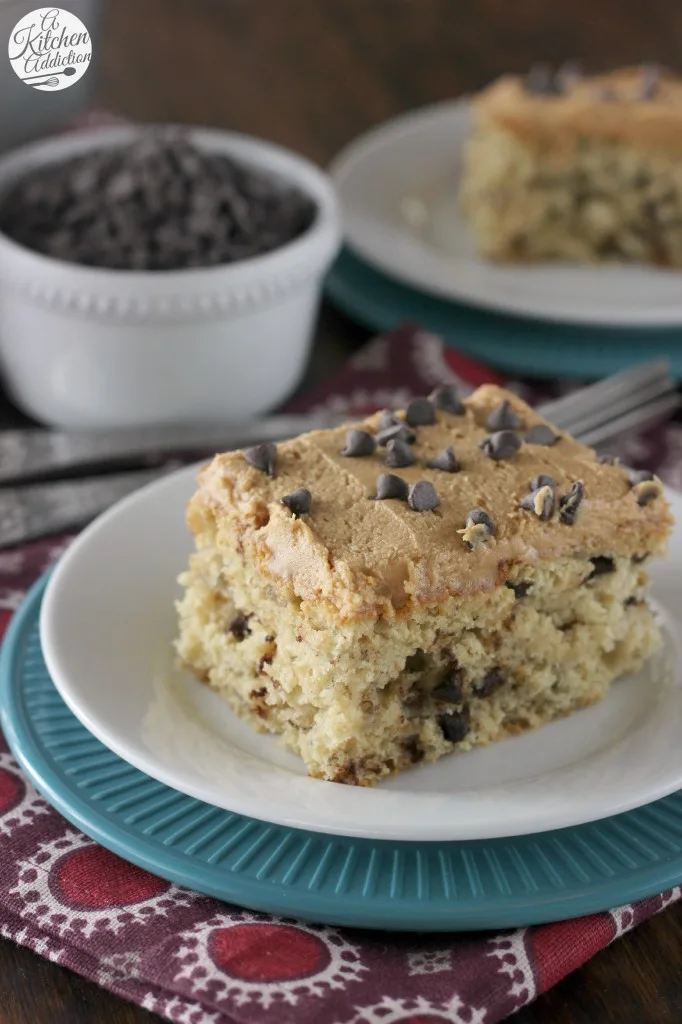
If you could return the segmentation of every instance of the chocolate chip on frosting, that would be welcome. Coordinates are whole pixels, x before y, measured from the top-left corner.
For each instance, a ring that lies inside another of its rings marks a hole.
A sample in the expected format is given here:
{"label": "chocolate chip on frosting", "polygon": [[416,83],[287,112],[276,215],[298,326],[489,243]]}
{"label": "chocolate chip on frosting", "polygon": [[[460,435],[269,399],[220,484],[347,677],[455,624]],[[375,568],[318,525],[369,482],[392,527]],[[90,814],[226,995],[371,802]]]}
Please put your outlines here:
{"label": "chocolate chip on frosting", "polygon": [[559,440],[559,435],[554,432],[551,428],[544,424],[537,424],[529,429],[524,437],[525,443],[535,444],[545,446],[551,446]]}
{"label": "chocolate chip on frosting", "polygon": [[521,508],[532,512],[543,521],[549,520],[553,515],[555,508],[555,494],[553,486],[545,485],[534,490],[523,498],[520,504]]}
{"label": "chocolate chip on frosting", "polygon": [[579,61],[565,61],[558,69],[554,76],[556,85],[558,90],[562,94],[574,87],[580,81],[583,76],[582,67]]}
{"label": "chocolate chip on frosting", "polygon": [[357,457],[368,456],[374,453],[376,446],[376,439],[370,432],[360,429],[353,428],[347,431],[345,441],[345,445],[340,454],[346,457]]}
{"label": "chocolate chip on frosting", "polygon": [[386,448],[385,464],[392,468],[400,468],[412,465],[415,461],[415,457],[409,445],[403,441],[397,439],[388,441]]}
{"label": "chocolate chip on frosting", "polygon": [[383,430],[400,424],[400,421],[392,410],[384,409],[381,413],[379,423],[379,430]]}
{"label": "chocolate chip on frosting", "polygon": [[411,508],[415,511],[420,512],[433,510],[439,506],[440,500],[434,487],[429,481],[418,481],[410,487],[408,495],[408,502]]}
{"label": "chocolate chip on frosting", "polygon": [[497,461],[506,460],[512,458],[520,448],[522,443],[518,435],[509,430],[503,430],[492,434],[483,441],[480,446],[487,456],[492,459]]}
{"label": "chocolate chip on frosting", "polygon": [[654,480],[655,476],[653,473],[647,470],[630,470],[628,476],[633,487],[641,483]]}
{"label": "chocolate chip on frosting", "polygon": [[416,440],[416,435],[404,422],[398,421],[394,424],[388,425],[379,431],[376,436],[377,445],[386,446],[390,440],[399,440],[406,444],[413,444]]}
{"label": "chocolate chip on frosting", "polygon": [[620,459],[616,456],[608,453],[604,453],[597,456],[597,462],[602,465],[617,466],[620,464]]}
{"label": "chocolate chip on frosting", "polygon": [[523,426],[523,422],[516,412],[512,409],[511,404],[508,400],[503,400],[489,415],[486,421],[486,427],[490,432],[495,431],[514,430],[519,429]]}
{"label": "chocolate chip on frosting", "polygon": [[378,476],[376,486],[376,500],[396,499],[398,500],[407,501],[408,497],[409,487],[406,481],[398,475],[385,473]]}
{"label": "chocolate chip on frosting", "polygon": [[280,499],[280,503],[285,507],[289,508],[295,518],[310,512],[312,501],[312,496],[310,491],[305,488],[299,488]]}
{"label": "chocolate chip on frosting", "polygon": [[406,409],[405,416],[407,424],[413,427],[431,425],[435,423],[435,409],[431,402],[426,398],[416,398],[409,403]]}
{"label": "chocolate chip on frosting", "polygon": [[643,100],[653,99],[656,95],[658,91],[660,83],[660,70],[658,66],[653,64],[648,64],[641,67],[637,91],[637,98]]}
{"label": "chocolate chip on frosting", "polygon": [[558,94],[558,87],[549,64],[545,63],[540,63],[532,66],[527,74],[525,81],[525,91],[533,95],[554,95]]}
{"label": "chocolate chip on frosting", "polygon": [[553,488],[556,488],[556,481],[551,476],[544,474],[539,474],[530,481],[529,487],[530,491],[534,491],[546,486]]}
{"label": "chocolate chip on frosting", "polygon": [[655,478],[650,480],[643,480],[633,486],[633,492],[636,496],[638,505],[645,506],[657,498],[660,497],[663,491],[660,481]]}
{"label": "chocolate chip on frosting", "polygon": [[463,415],[465,411],[465,407],[459,395],[457,388],[453,385],[445,385],[437,388],[429,395],[429,401],[438,409],[454,415]]}
{"label": "chocolate chip on frosting", "polygon": [[277,450],[276,444],[272,443],[264,443],[244,449],[242,454],[246,462],[254,468],[264,473],[270,477],[274,478],[276,474]]}
{"label": "chocolate chip on frosting", "polygon": [[488,542],[491,537],[495,535],[495,525],[488,513],[481,509],[475,509],[468,513],[465,528],[457,531],[461,535],[464,542],[472,551],[477,548]]}
{"label": "chocolate chip on frosting", "polygon": [[584,497],[584,484],[580,481],[576,481],[572,486],[570,492],[560,499],[560,505],[559,518],[560,522],[566,525],[573,525],[577,518],[580,507]]}
{"label": "chocolate chip on frosting", "polygon": [[461,466],[456,456],[452,446],[448,446],[437,454],[432,460],[427,463],[428,468],[435,469],[451,473],[460,472]]}

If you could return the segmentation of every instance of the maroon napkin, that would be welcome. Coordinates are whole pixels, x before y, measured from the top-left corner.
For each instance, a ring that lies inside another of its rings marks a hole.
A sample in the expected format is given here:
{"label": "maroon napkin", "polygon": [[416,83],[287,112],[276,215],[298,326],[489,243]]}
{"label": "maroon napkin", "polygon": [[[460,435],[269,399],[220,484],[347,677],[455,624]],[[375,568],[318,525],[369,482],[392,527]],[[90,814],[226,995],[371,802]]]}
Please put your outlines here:
{"label": "maroon napkin", "polygon": [[[0,735],[0,934],[80,973],[121,996],[181,1024],[494,1024],[543,992],[619,936],[680,898],[680,888],[591,917],[497,934],[400,935],[316,926],[244,911],[165,882],[123,861],[85,837],[54,812],[23,777]],[[339,377],[290,407],[356,413],[390,405],[397,406],[445,381],[472,386],[501,377],[444,346],[438,338],[409,327],[375,339],[357,354]],[[68,537],[0,553],[0,629],[4,628],[33,580],[64,551]],[[682,426],[669,424],[621,445],[620,454],[629,464],[654,468],[675,487],[682,485]],[[530,386],[512,382],[514,388],[533,398]]]}

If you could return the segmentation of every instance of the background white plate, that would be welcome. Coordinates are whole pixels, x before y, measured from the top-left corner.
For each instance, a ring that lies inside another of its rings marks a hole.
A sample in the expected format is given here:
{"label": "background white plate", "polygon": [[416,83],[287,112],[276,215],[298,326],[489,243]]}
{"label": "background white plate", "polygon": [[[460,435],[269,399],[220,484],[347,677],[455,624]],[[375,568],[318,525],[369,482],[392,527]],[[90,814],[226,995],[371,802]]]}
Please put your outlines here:
{"label": "background white plate", "polygon": [[[470,129],[470,111],[466,100],[443,103],[395,119],[367,133],[344,149],[334,161],[330,170],[340,195],[345,236],[351,248],[373,265],[408,284],[434,294],[499,311],[543,319],[585,324],[620,325],[682,325],[682,275],[679,271],[635,266],[606,266],[584,267],[561,264],[510,266],[487,263],[476,257],[455,201],[461,149]],[[439,205],[438,229],[444,249],[410,232],[399,210],[401,200],[406,196],[423,195],[431,192],[452,197]]]}
{"label": "background white plate", "polygon": [[[527,735],[404,773],[368,790],[308,779],[298,758],[280,749],[275,738],[252,733],[210,690],[189,677],[172,675],[170,643],[176,629],[173,602],[180,592],[174,578],[184,566],[192,544],[184,524],[185,503],[194,489],[195,468],[190,467],[125,499],[86,530],[62,559],[48,587],[42,610],[41,633],[47,666],[63,699],[94,736],[142,771],[191,796],[252,817],[315,831],[386,839],[445,840],[483,838],[537,832],[601,818],[655,800],[682,787],[682,664],[679,645],[682,634],[682,528],[674,536],[671,561],[655,570],[655,594],[666,624],[666,650],[640,677],[620,681],[602,704]],[[672,495],[674,511],[682,518],[682,497]]]}

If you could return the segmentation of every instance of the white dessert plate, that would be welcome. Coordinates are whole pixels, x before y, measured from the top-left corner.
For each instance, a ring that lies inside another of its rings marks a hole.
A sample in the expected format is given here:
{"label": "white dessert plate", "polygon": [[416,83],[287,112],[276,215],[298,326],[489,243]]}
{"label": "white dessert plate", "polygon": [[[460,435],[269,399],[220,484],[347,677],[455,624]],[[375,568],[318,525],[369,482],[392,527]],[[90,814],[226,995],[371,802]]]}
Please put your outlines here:
{"label": "white dessert plate", "polygon": [[[436,295],[501,312],[568,323],[619,326],[672,326],[682,324],[682,276],[679,271],[639,266],[606,266],[584,267],[560,263],[517,265],[498,265],[478,259],[457,206],[456,195],[462,148],[471,126],[470,107],[465,99],[435,105],[394,119],[356,139],[337,156],[330,169],[340,197],[346,242],[362,258],[406,284]],[[410,227],[401,206],[406,198],[425,203],[431,223],[421,231]]]}
{"label": "white dessert plate", "polygon": [[[313,831],[391,840],[463,840],[535,833],[603,818],[648,803],[682,787],[682,526],[673,537],[671,559],[654,570],[654,593],[665,631],[665,648],[637,677],[620,680],[601,704],[526,735],[406,772],[369,790],[308,779],[299,759],[280,748],[275,737],[259,735],[238,720],[218,697],[188,675],[173,672],[171,644],[175,629],[174,600],[181,594],[175,578],[184,567],[192,545],[184,523],[185,505],[194,488],[196,467],[189,467],[125,499],[88,528],[61,559],[48,586],[42,608],[41,639],[47,666],[60,695],[86,728],[115,753],[145,773],[190,796],[253,818]],[[673,509],[682,523],[682,496],[671,494]]]}

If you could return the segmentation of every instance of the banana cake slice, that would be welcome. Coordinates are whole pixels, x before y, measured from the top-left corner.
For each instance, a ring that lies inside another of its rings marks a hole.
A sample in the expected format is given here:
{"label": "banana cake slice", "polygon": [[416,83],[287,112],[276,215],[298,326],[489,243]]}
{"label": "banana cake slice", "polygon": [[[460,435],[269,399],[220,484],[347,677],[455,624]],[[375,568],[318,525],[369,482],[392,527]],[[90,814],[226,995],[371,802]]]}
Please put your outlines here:
{"label": "banana cake slice", "polygon": [[352,426],[307,434],[286,442],[217,455],[202,471],[186,517],[197,547],[182,578],[177,649],[181,662],[257,729],[275,733],[302,758],[311,777],[370,786],[386,775],[535,727],[599,700],[617,676],[637,670],[659,643],[659,631],[646,601],[648,559],[664,554],[672,520],[659,480],[608,461],[543,421],[519,397],[488,384],[463,401],[450,385],[411,403],[404,412],[376,414]]}
{"label": "banana cake slice", "polygon": [[474,129],[466,148],[461,184],[461,201],[479,253],[490,259],[523,262],[558,258],[577,262],[632,261],[682,267],[682,78],[649,65],[638,68],[623,68],[602,75],[582,77],[575,66],[565,66],[553,74],[546,66],[535,67],[526,78],[508,75],[496,81],[475,98],[473,105]]}

